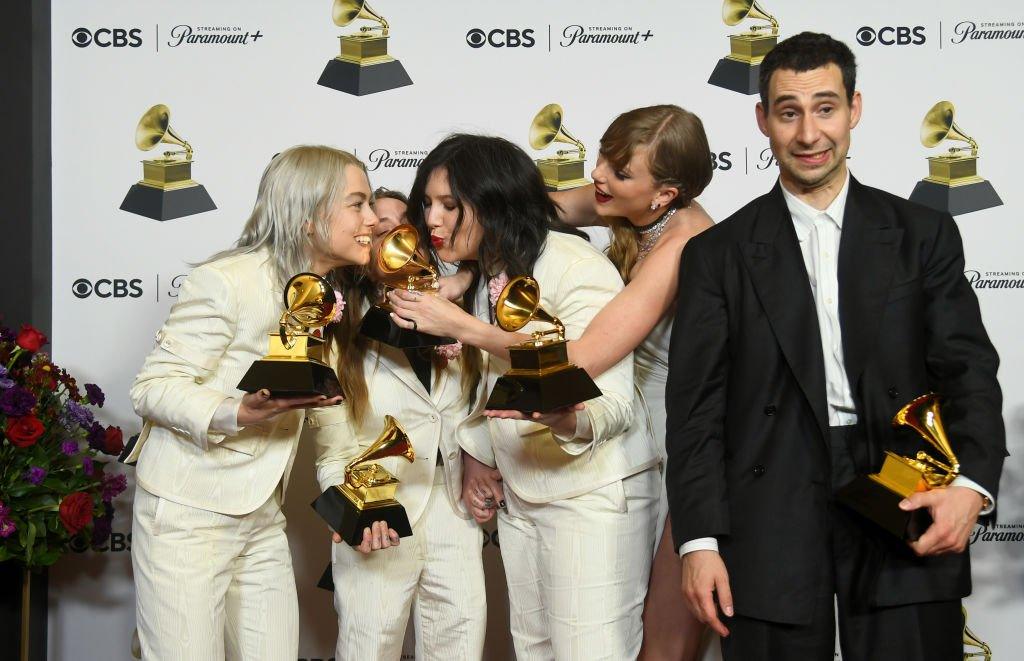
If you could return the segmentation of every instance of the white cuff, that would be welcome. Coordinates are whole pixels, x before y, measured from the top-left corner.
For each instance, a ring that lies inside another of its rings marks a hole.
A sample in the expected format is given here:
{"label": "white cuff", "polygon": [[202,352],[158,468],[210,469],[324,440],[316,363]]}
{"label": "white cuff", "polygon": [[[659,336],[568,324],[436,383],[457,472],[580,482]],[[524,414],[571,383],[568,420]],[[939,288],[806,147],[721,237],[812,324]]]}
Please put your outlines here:
{"label": "white cuff", "polygon": [[237,424],[237,418],[241,403],[241,399],[233,398],[230,397],[223,400],[214,413],[209,426],[209,431],[213,433],[229,436],[234,436],[243,428]]}
{"label": "white cuff", "polygon": [[995,508],[995,503],[994,499],[988,491],[972,480],[962,475],[954,479],[950,486],[964,487],[972,489],[982,495],[985,499],[985,504],[979,514],[979,516],[987,515],[993,512]]}
{"label": "white cuff", "polygon": [[585,408],[584,411],[576,411],[576,428],[573,437],[570,438],[556,433],[552,430],[552,435],[565,453],[575,456],[583,454],[586,450],[592,446],[593,440],[593,425],[590,416],[589,408]]}
{"label": "white cuff", "polygon": [[682,545],[679,550],[679,556],[681,557],[691,552],[704,550],[718,552],[719,550],[717,539],[713,537],[706,537],[704,538],[698,538],[687,542]]}

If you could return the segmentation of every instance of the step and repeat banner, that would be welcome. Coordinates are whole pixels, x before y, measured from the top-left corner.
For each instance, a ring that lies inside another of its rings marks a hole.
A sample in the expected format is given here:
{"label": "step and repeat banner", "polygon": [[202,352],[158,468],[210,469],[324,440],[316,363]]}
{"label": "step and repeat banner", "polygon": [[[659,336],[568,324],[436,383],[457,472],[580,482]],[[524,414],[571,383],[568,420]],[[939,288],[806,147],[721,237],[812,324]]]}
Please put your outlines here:
{"label": "step and repeat banner", "polygon": [[[1019,119],[1024,100],[1015,65],[1024,52],[1024,8],[1010,0],[988,2],[863,0],[857,4],[764,0],[755,6],[718,0],[522,0],[511,2],[468,0],[371,0],[371,7],[325,0],[144,3],[128,0],[52,0],[53,326],[55,359],[86,381],[100,383],[107,393],[106,419],[133,434],[141,427],[129,404],[128,389],[192,264],[233,243],[251,210],[260,174],[275,153],[298,143],[323,143],[352,151],[366,162],[372,185],[407,191],[419,162],[441,138],[457,130],[507,136],[539,159],[555,157],[559,142],[534,150],[529,143],[530,122],[549,103],[562,108],[544,116],[587,146],[585,173],[593,167],[601,134],[615,116],[633,107],[674,102],[702,116],[710,141],[715,178],[699,201],[719,221],[774,184],[778,169],[755,122],[750,60],[771,46],[770,38],[731,37],[776,20],[780,39],[804,30],[825,31],[849,44],[858,58],[865,115],[853,134],[849,166],[863,183],[952,210],[966,244],[967,275],[981,302],[987,327],[1000,353],[1010,451],[998,504],[998,522],[976,529],[972,538],[974,593],[966,602],[970,630],[1001,659],[1015,658],[1024,607],[1024,389],[1020,336],[1024,302],[1024,196],[1015,159],[1024,149]],[[105,549],[76,552],[53,568],[50,595],[50,658],[57,660],[136,658],[129,491],[119,504],[113,535]],[[308,504],[316,495],[311,449],[303,446],[285,505],[300,598],[301,659],[331,659],[337,629],[330,593],[314,587],[328,560],[329,538]],[[488,524],[482,551],[488,571],[488,659],[511,659],[505,591],[496,528]],[[978,154],[950,158],[948,148],[974,145]],[[414,658],[411,636],[405,658]]]}

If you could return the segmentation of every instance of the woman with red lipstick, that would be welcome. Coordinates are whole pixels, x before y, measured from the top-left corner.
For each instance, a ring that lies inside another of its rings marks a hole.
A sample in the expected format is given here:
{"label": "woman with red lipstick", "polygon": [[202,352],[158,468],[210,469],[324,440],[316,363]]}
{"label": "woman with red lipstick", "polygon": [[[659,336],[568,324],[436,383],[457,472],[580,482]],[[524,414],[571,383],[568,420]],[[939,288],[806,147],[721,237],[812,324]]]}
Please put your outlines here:
{"label": "woman with red lipstick", "polygon": [[[494,516],[486,497],[506,504],[497,514],[509,595],[511,628],[517,659],[635,659],[641,647],[643,603],[653,551],[661,479],[657,466],[661,457],[646,423],[643,405],[634,389],[632,352],[627,352],[595,378],[603,395],[570,409],[522,420],[505,419],[505,413],[483,410],[494,381],[510,367],[507,346],[529,338],[494,326],[494,296],[506,278],[530,274],[539,284],[543,308],[563,321],[567,338],[578,339],[597,314],[622,290],[622,282],[609,260],[585,240],[550,228],[558,218],[535,165],[521,149],[500,138],[455,134],[438,145],[421,163],[410,196],[410,221],[431,236],[431,244],[440,260],[472,267],[473,280],[465,296],[466,310],[441,297],[393,291],[396,324],[456,338],[464,344],[463,378],[473,386],[472,412],[453,431],[463,451],[463,503],[478,521]],[[501,471],[504,489],[492,480],[494,467]]]}
{"label": "woman with red lipstick", "polygon": [[[712,179],[708,142],[699,117],[672,104],[633,109],[617,117],[602,136],[597,164],[592,173],[594,185],[551,195],[564,211],[567,224],[608,226],[613,234],[608,253],[627,285],[594,319],[580,339],[569,344],[570,359],[593,375],[599,374],[631,351],[634,355],[636,381],[645,398],[663,460],[666,428],[665,387],[668,370],[668,346],[674,313],[680,256],[688,239],[714,224],[695,199]],[[704,627],[689,613],[680,590],[681,580],[680,559],[672,543],[664,486],[659,514],[657,544],[644,613],[644,638],[641,660],[689,661],[697,657]]]}

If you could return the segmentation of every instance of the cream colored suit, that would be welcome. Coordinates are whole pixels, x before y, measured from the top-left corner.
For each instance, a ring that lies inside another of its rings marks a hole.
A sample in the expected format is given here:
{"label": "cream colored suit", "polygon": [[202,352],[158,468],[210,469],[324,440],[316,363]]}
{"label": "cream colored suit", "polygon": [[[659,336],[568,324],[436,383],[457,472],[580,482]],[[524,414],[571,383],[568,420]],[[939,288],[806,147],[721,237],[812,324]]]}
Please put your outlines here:
{"label": "cream colored suit", "polygon": [[216,410],[225,399],[243,395],[235,387],[251,364],[267,352],[269,333],[276,330],[283,304],[281,284],[274,279],[267,252],[225,258],[195,268],[183,284],[179,296],[130,392],[133,406],[146,423],[129,460],[137,460],[132,552],[136,586],[139,633],[145,659],[214,659],[228,657],[250,659],[281,659],[297,657],[298,619],[294,579],[280,505],[304,417],[299,410],[228,436],[209,429]]}
{"label": "cream colored suit", "polygon": [[[659,454],[647,422],[647,412],[633,382],[632,354],[595,379],[603,395],[586,403],[593,439],[559,439],[546,426],[524,421],[488,419],[481,413],[495,380],[509,368],[508,362],[485,354],[484,376],[474,412],[456,426],[459,445],[478,459],[501,470],[508,506],[498,517],[502,554],[509,586],[512,630],[518,659],[634,659],[641,643],[641,616],[653,549],[659,485]],[[583,239],[552,231],[532,272],[541,290],[541,306],[564,323],[568,340],[579,337],[599,310],[622,289],[622,281],[608,259]],[[482,288],[476,301],[476,315],[488,320],[487,287]]]}
{"label": "cream colored suit", "polygon": [[[411,606],[415,605],[417,659],[481,659],[486,623],[486,599],[481,555],[482,533],[458,506],[461,492],[461,462],[451,461],[461,455],[453,436],[454,423],[466,414],[456,361],[443,370],[434,369],[430,393],[422,386],[403,351],[379,343],[378,351],[368,351],[363,364],[370,396],[370,408],[360,429],[349,418],[347,405],[307,412],[307,432],[317,444],[317,476],[322,490],[344,482],[344,466],[376,439],[388,413],[398,420],[411,438],[416,457],[412,463],[394,456],[377,461],[401,480],[396,497],[406,509],[414,534],[401,540],[400,546],[363,555],[343,543],[333,545],[332,556],[339,629],[336,654],[337,661],[373,659],[383,661],[399,660]],[[443,466],[435,465],[439,451],[444,458]]]}

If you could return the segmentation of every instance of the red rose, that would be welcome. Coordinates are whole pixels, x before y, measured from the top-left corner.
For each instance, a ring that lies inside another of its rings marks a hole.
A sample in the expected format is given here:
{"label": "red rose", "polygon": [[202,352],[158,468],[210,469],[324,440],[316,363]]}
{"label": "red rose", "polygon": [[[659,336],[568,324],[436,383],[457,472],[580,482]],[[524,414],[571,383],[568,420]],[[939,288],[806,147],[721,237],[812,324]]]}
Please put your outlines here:
{"label": "red rose", "polygon": [[29,447],[35,444],[44,431],[44,425],[33,415],[31,414],[26,416],[9,418],[7,422],[6,436],[12,445],[21,448]]}
{"label": "red rose", "polygon": [[119,427],[111,426],[107,426],[103,442],[103,448],[105,453],[112,455],[119,455],[124,448],[122,431]]}
{"label": "red rose", "polygon": [[30,325],[24,324],[17,336],[16,341],[18,346],[27,351],[32,352],[38,351],[43,345],[47,343],[47,339],[45,335]]}
{"label": "red rose", "polygon": [[72,535],[77,534],[92,521],[93,513],[93,505],[91,497],[87,494],[82,492],[76,492],[68,495],[61,501],[59,508],[59,517],[66,530]]}

